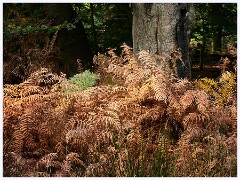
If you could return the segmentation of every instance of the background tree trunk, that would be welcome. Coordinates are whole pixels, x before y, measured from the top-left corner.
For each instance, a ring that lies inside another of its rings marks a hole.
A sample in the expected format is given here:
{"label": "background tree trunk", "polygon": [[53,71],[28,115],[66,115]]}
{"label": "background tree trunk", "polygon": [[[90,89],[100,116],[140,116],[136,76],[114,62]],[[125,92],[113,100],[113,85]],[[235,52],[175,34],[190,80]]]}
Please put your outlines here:
{"label": "background tree trunk", "polygon": [[142,50],[148,50],[150,53],[155,54],[169,53],[175,48],[181,48],[184,65],[181,63],[177,63],[177,69],[179,77],[189,77],[190,73],[189,50],[188,48],[189,38],[193,24],[193,20],[194,10],[193,4],[181,4],[177,3],[159,4],[154,4],[148,3],[144,4],[133,4],[133,50],[135,55]]}
{"label": "background tree trunk", "polygon": [[58,25],[63,24],[65,20],[69,23],[73,23],[76,27],[75,29],[69,30],[65,29],[61,29],[58,34],[57,40],[57,44],[60,49],[62,61],[61,62],[62,66],[65,70],[66,73],[68,77],[72,76],[78,72],[77,59],[80,59],[83,66],[83,68],[88,69],[92,67],[93,63],[92,64],[93,55],[89,45],[81,19],[77,20],[79,21],[74,23],[74,20],[75,22],[77,16],[76,12],[72,9],[72,4],[68,3],[58,3],[54,4],[46,4],[46,9],[50,17],[54,18],[54,25]]}
{"label": "background tree trunk", "polygon": [[95,14],[94,4],[92,3],[90,3],[91,13],[91,27],[94,41],[94,45],[93,50],[95,55],[99,54],[98,53],[98,45],[97,36],[94,20],[94,12]]}
{"label": "background tree trunk", "polygon": [[222,38],[222,28],[221,26],[217,26],[215,29],[215,31],[213,33],[213,52],[215,53],[217,51],[221,51],[222,47],[221,48]]}

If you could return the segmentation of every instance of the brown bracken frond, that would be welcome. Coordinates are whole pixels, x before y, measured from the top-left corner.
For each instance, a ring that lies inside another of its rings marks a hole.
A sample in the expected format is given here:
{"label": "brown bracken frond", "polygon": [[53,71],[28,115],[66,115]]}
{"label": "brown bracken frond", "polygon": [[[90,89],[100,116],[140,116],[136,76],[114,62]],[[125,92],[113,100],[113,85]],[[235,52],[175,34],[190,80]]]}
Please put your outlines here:
{"label": "brown bracken frond", "polygon": [[[34,73],[24,82],[18,85],[4,85],[4,125],[4,163],[11,154],[17,155],[14,161],[23,158],[34,158],[36,162],[34,167],[37,172],[32,176],[151,176],[164,172],[161,176],[225,176],[236,175],[236,152],[237,113],[235,95],[230,103],[221,107],[215,105],[209,93],[196,87],[190,80],[176,78],[173,71],[166,74],[164,67],[171,68],[166,63],[178,59],[179,54],[161,56],[166,61],[161,64],[159,55],[152,55],[145,51],[139,52],[138,58],[133,56],[131,48],[124,43],[121,56],[117,56],[113,49],[108,53],[111,57],[100,55],[94,57],[94,62],[99,69],[95,70],[101,77],[110,78],[115,83],[108,83],[100,82],[98,86],[90,87],[84,90],[75,92],[64,92],[57,89],[66,78],[53,73],[47,69],[41,69]],[[8,172],[10,166],[6,164],[3,170]]]}

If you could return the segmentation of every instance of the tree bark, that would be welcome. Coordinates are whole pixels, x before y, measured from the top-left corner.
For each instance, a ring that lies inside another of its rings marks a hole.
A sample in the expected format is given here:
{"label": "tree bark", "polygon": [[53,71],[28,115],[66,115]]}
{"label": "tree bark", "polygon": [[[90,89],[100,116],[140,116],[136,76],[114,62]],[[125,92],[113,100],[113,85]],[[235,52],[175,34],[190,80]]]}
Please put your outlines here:
{"label": "tree bark", "polygon": [[62,62],[61,63],[68,77],[72,76],[78,72],[77,59],[80,59],[84,69],[88,69],[92,67],[93,63],[92,61],[93,57],[93,55],[89,45],[81,19],[77,20],[79,21],[74,23],[74,20],[75,22],[77,16],[76,12],[72,9],[72,4],[68,3],[57,3],[53,4],[46,4],[46,9],[48,13],[48,17],[49,16],[55,19],[54,20],[53,25],[58,25],[63,24],[65,20],[69,23],[73,23],[76,27],[75,29],[69,30],[65,29],[61,29],[58,34],[57,40],[57,44],[60,49],[61,53]]}
{"label": "tree bark", "polygon": [[182,52],[182,56],[184,64],[180,63],[177,63],[177,69],[179,77],[189,77],[190,73],[189,49],[188,46],[191,30],[194,20],[193,14],[194,10],[193,4],[181,4],[177,3],[157,4],[147,3],[145,4],[133,4],[133,51],[135,55],[142,50],[146,50],[153,54],[161,54],[165,53],[169,54],[174,48],[181,48]]}

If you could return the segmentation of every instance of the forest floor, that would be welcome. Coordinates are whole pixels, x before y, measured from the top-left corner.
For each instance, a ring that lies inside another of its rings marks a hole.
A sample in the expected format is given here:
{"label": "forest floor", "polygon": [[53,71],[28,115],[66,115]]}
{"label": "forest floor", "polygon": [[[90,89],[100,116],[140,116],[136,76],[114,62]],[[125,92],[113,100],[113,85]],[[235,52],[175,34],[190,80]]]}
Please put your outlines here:
{"label": "forest floor", "polygon": [[194,63],[193,61],[192,68],[192,78],[193,80],[206,77],[208,78],[212,78],[214,79],[219,77],[221,73],[221,69],[219,61],[207,60],[204,64],[203,70],[200,70],[199,67],[199,62],[195,61]]}

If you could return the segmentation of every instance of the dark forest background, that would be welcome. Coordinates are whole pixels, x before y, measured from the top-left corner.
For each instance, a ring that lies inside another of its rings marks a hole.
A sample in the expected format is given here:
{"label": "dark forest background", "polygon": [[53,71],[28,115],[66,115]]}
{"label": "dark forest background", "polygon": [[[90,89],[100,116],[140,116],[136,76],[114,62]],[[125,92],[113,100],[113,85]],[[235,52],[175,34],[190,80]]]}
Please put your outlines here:
{"label": "dark forest background", "polygon": [[[125,43],[132,47],[132,19],[133,13],[131,4],[117,3],[112,4],[104,3],[97,3],[93,4],[89,3],[75,4],[39,4],[35,3],[29,4],[12,4],[4,3],[3,31],[4,43],[4,83],[20,83],[34,71],[41,66],[50,67],[56,72],[61,72],[66,73],[69,78],[78,72],[77,68],[80,61],[84,69],[89,69],[93,68],[93,56],[98,54],[105,53],[111,48],[116,48],[115,53],[120,54],[120,46]],[[206,4],[198,3],[194,5],[195,7],[195,23],[191,36],[191,40],[189,44],[191,59],[193,64],[193,68],[203,71],[204,67],[204,63],[212,63],[212,60],[219,61],[221,56],[226,52],[228,42],[236,46],[237,38],[237,5],[228,3],[204,3]],[[198,71],[195,75],[193,71],[193,78],[200,76]]]}

